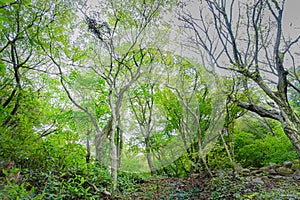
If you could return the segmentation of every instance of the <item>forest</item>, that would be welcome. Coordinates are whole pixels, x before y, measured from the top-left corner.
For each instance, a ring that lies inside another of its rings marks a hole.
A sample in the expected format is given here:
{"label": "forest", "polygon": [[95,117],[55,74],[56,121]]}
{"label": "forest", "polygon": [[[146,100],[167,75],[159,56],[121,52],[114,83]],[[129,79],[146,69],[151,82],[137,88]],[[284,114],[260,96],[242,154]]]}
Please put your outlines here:
{"label": "forest", "polygon": [[300,189],[300,25],[290,9],[298,3],[287,0],[181,0],[0,0],[0,199],[149,199],[300,199]]}

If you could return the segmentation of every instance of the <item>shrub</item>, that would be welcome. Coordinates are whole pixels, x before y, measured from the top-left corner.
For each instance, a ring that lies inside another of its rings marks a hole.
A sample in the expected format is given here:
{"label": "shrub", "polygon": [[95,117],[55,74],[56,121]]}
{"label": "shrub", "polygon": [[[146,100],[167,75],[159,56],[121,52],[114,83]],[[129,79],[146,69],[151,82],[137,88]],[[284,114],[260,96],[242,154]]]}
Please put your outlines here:
{"label": "shrub", "polygon": [[261,139],[257,139],[253,134],[244,132],[236,133],[236,160],[246,167],[252,166],[255,167],[259,167],[264,166],[271,162],[274,163],[281,163],[288,160],[293,160],[297,158],[297,154],[288,138],[282,131],[278,131],[276,136],[266,135],[266,137]]}

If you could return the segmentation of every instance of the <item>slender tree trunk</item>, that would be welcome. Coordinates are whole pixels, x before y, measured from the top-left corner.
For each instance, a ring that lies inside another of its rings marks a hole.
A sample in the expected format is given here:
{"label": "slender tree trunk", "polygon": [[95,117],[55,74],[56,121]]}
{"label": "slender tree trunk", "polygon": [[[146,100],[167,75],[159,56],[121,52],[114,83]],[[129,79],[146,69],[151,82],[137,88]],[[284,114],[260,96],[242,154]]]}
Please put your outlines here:
{"label": "slender tree trunk", "polygon": [[156,170],[154,166],[151,158],[151,154],[149,150],[147,150],[147,159],[151,174],[153,177],[155,174],[155,172]]}
{"label": "slender tree trunk", "polygon": [[147,156],[147,160],[150,171],[152,176],[156,175],[155,174],[156,169],[154,165],[153,164],[151,156],[150,146],[149,142],[149,138],[145,138],[146,151],[147,155],[145,156]]}
{"label": "slender tree trunk", "polygon": [[118,169],[120,168],[121,164],[121,157],[123,145],[123,133],[121,121],[120,116],[117,121],[118,121],[117,130],[117,149],[118,165]]}
{"label": "slender tree trunk", "polygon": [[116,116],[114,108],[112,111],[112,120],[111,127],[110,138],[111,156],[111,170],[112,182],[113,190],[116,190],[117,186],[117,181],[118,165],[117,148],[117,147],[115,144],[115,138],[116,120]]}
{"label": "slender tree trunk", "polygon": [[227,155],[228,156],[231,163],[233,163],[233,160],[228,147],[224,138],[223,135],[222,131],[221,130],[219,134],[221,138],[226,151]]}
{"label": "slender tree trunk", "polygon": [[235,160],[235,151],[233,150],[235,150],[234,146],[235,140],[235,134],[234,127],[235,129],[234,125],[235,125],[233,118],[232,120],[231,129],[231,133],[232,137],[231,138],[231,149],[232,153],[231,151],[232,155],[232,157],[233,163]]}
{"label": "slender tree trunk", "polygon": [[203,151],[201,143],[201,138],[200,140],[198,135],[198,143],[199,153],[199,157],[203,163],[205,168],[207,171],[210,177],[213,177],[212,173],[205,159],[205,156],[203,155]]}
{"label": "slender tree trunk", "polygon": [[90,134],[92,130],[90,128],[87,132],[86,147],[87,152],[86,157],[86,163],[89,163],[90,161],[91,152],[90,149]]}

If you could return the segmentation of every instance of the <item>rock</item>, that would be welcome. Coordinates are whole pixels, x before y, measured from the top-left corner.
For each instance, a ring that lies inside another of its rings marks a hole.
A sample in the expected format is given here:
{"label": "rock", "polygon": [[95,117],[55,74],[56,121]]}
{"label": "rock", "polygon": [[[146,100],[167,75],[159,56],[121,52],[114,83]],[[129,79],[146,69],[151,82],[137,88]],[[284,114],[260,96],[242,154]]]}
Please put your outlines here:
{"label": "rock", "polygon": [[231,170],[227,172],[226,175],[229,176],[233,176],[234,174],[235,173]]}
{"label": "rock", "polygon": [[263,173],[269,173],[269,171],[273,168],[267,167],[263,167],[259,169],[263,171]]}
{"label": "rock", "polygon": [[300,160],[298,159],[297,159],[293,161],[293,164],[300,164]]}
{"label": "rock", "polygon": [[200,174],[196,173],[194,173],[190,175],[190,177],[196,179],[200,177]]}
{"label": "rock", "polygon": [[241,175],[246,176],[250,175],[250,171],[251,173],[250,169],[245,168],[241,170]]}
{"label": "rock", "polygon": [[300,181],[300,176],[295,176],[294,178],[293,176],[294,180],[299,181]]}
{"label": "rock", "polygon": [[283,163],[283,167],[290,168],[292,167],[293,163],[294,162],[287,161]]}
{"label": "rock", "polygon": [[259,175],[263,173],[264,171],[260,169],[258,169],[253,171],[252,170],[251,175]]}
{"label": "rock", "polygon": [[218,171],[214,171],[212,172],[215,177],[223,177],[225,175],[223,170],[216,170]]}
{"label": "rock", "polygon": [[300,163],[293,163],[293,164],[291,168],[291,169],[297,171],[295,170],[300,170]]}
{"label": "rock", "polygon": [[260,170],[267,171],[271,168],[267,166],[264,167],[261,167]]}
{"label": "rock", "polygon": [[300,178],[300,169],[297,169],[293,174],[293,176],[298,177],[299,176]]}
{"label": "rock", "polygon": [[258,178],[255,178],[251,181],[254,183],[258,184],[262,184],[263,186],[264,182],[261,178],[257,177]]}
{"label": "rock", "polygon": [[242,173],[242,172],[244,168],[241,166],[239,165],[234,168],[235,172],[240,173],[238,174]]}
{"label": "rock", "polygon": [[280,167],[276,169],[276,173],[277,172],[281,175],[289,175],[293,174],[294,171],[292,169],[284,167]]}
{"label": "rock", "polygon": [[272,168],[278,165],[275,163],[269,163],[269,167]]}
{"label": "rock", "polygon": [[269,169],[268,172],[270,175],[277,175],[278,173],[273,169]]}
{"label": "rock", "polygon": [[277,175],[275,176],[270,176],[268,177],[274,179],[278,180],[282,180],[283,178],[283,176]]}
{"label": "rock", "polygon": [[276,169],[281,166],[275,163],[269,163],[269,168],[274,169]]}

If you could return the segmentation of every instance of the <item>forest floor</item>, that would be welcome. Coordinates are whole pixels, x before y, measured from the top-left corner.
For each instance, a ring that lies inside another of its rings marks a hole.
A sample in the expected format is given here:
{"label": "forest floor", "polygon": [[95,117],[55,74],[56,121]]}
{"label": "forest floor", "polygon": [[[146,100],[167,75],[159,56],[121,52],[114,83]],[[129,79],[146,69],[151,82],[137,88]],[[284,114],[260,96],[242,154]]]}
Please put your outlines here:
{"label": "forest floor", "polygon": [[[170,178],[158,176],[150,177],[139,174],[125,173],[120,173],[118,184],[117,192],[110,193],[111,184],[109,171],[101,169],[97,167],[85,174],[80,171],[76,171],[69,170],[68,172],[54,171],[50,173],[40,173],[40,171],[28,170],[23,170],[21,174],[17,168],[8,174],[3,174],[6,178],[0,178],[0,199],[79,199],[94,199],[147,200],[188,200],[239,199],[248,199],[290,200],[300,200],[300,160],[296,160],[292,162],[285,162],[281,165],[271,163],[267,166],[259,168],[241,168],[235,167],[236,173],[233,174],[232,170],[228,169],[213,171],[213,177],[208,177],[206,173],[198,174],[194,174],[189,177],[181,178]],[[5,180],[10,180],[7,184]]]}
{"label": "forest floor", "polygon": [[226,175],[227,176],[220,176],[212,178],[191,177],[187,178],[153,178],[142,182],[132,191],[128,193],[120,192],[119,196],[117,196],[113,199],[157,199],[161,200],[174,199],[193,199],[197,200],[206,199],[265,199],[286,199],[290,200],[295,199],[300,199],[300,181],[299,177],[268,176],[249,176],[245,177],[239,176],[234,177]]}

